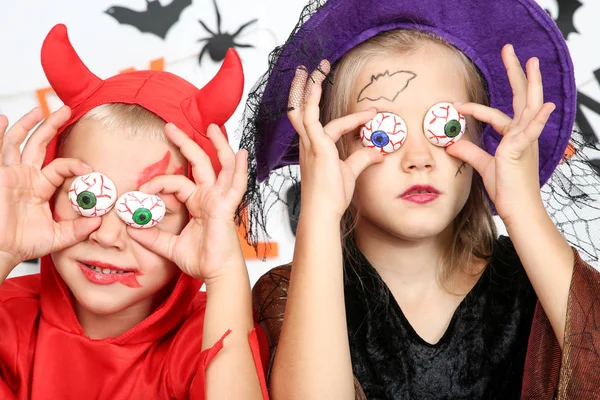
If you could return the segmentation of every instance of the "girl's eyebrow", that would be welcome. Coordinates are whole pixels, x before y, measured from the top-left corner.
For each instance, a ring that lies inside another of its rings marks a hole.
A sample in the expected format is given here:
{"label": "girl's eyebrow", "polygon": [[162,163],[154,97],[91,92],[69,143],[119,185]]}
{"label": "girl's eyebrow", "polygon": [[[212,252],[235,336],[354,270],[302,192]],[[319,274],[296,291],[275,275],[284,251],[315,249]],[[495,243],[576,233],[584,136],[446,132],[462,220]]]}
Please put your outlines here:
{"label": "girl's eyebrow", "polygon": [[147,182],[151,179],[156,176],[165,174],[168,165],[171,157],[171,152],[169,149],[165,154],[162,159],[148,166],[139,174],[137,182],[138,187]]}

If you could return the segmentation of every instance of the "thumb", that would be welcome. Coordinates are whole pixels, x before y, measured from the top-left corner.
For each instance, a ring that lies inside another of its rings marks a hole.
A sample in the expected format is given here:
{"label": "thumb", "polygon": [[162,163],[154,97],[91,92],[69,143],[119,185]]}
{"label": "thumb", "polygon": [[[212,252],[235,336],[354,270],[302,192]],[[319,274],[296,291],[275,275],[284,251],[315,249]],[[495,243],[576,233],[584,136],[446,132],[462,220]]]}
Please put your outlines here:
{"label": "thumb", "polygon": [[488,153],[475,144],[465,140],[461,140],[447,147],[446,150],[449,155],[465,162],[470,165],[482,176],[488,164],[493,160],[493,156]]}
{"label": "thumb", "polygon": [[365,169],[371,165],[382,162],[384,158],[383,154],[377,149],[371,148],[363,148],[351,154],[344,162],[350,167],[353,172],[356,179]]}
{"label": "thumb", "polygon": [[129,236],[144,247],[149,250],[173,262],[173,250],[177,237],[177,236],[171,233],[160,230],[154,227],[146,229],[134,228],[129,226],[126,228]]}
{"label": "thumb", "polygon": [[99,228],[101,221],[100,217],[89,218],[85,217],[81,217],[74,220],[66,221],[55,223],[54,240],[54,247],[50,252],[58,251],[71,246],[88,238],[92,232]]}

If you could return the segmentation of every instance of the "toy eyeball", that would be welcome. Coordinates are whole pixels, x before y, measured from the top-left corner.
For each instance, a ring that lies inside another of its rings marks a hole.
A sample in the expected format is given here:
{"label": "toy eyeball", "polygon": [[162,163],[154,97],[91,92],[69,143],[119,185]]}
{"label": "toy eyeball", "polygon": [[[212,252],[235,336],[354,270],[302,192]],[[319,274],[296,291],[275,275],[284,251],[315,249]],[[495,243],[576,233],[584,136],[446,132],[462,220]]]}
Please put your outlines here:
{"label": "toy eyeball", "polygon": [[72,183],[68,193],[68,198],[71,205],[76,212],[85,217],[94,217],[101,216],[109,212],[114,205],[117,198],[117,190],[115,184],[106,176],[98,172],[93,172],[89,174],[76,177]]}
{"label": "toy eyeball", "polygon": [[437,146],[444,147],[448,146],[458,141],[465,131],[466,127],[466,122],[465,117],[454,108],[451,103],[445,102],[440,102],[431,107],[424,118],[424,132],[428,140],[433,144]]}
{"label": "toy eyeball", "polygon": [[124,194],[119,197],[115,208],[118,215],[126,224],[135,228],[151,228],[160,222],[164,216],[166,211],[165,205],[162,199],[156,195],[151,195],[136,191],[132,191]]}
{"label": "toy eyeball", "polygon": [[368,122],[361,128],[360,135],[363,146],[371,148],[379,148],[383,154],[388,154],[398,149],[405,141],[407,133],[406,124],[402,118],[392,113],[383,112],[377,114],[372,120]]}

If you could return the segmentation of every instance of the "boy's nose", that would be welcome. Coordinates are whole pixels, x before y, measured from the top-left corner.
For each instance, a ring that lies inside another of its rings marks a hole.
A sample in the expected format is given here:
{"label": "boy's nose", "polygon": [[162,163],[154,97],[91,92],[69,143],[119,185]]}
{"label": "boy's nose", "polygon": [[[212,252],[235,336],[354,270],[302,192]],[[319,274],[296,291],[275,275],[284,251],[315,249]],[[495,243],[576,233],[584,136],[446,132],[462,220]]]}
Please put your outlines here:
{"label": "boy's nose", "polygon": [[89,240],[105,248],[112,248],[120,250],[123,250],[125,246],[125,239],[127,235],[125,223],[119,218],[115,210],[113,210],[101,217],[102,221],[100,227],[89,236]]}
{"label": "boy's nose", "polygon": [[433,146],[423,134],[422,126],[418,129],[411,129],[409,128],[407,137],[405,142],[400,149],[402,159],[401,162],[401,166],[404,172],[409,172],[417,170],[431,170],[435,168],[435,160],[433,156]]}

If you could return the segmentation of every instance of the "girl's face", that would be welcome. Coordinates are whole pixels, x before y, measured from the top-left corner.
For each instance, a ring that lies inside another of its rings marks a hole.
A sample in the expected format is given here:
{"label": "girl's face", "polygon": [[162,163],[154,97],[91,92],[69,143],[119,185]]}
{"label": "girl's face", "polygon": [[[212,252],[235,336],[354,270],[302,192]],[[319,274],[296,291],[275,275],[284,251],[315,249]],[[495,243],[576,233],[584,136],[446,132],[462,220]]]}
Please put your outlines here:
{"label": "girl's face", "polygon": [[[444,147],[434,146],[427,137],[432,135],[424,129],[424,121],[431,107],[440,102],[469,102],[466,84],[455,59],[448,50],[440,45],[428,43],[412,54],[383,56],[372,59],[359,74],[353,89],[350,113],[375,107],[379,113],[384,112],[396,114],[405,121],[406,140],[398,149],[386,155],[382,163],[370,166],[358,177],[353,203],[360,213],[357,229],[368,229],[382,232],[404,240],[416,240],[434,237],[445,231],[464,206],[469,195],[473,173],[472,168],[461,161],[448,155]],[[363,147],[359,130],[350,142],[350,153]],[[475,121],[467,118],[467,132],[458,140],[471,140],[468,127],[473,127]]]}
{"label": "girl's face", "polygon": [[[117,214],[118,203],[107,214],[103,215],[100,227],[85,240],[71,247],[52,254],[54,265],[72,292],[79,306],[92,313],[103,315],[113,314],[133,308],[151,310],[161,299],[160,291],[170,282],[179,270],[174,264],[140,245],[127,234],[126,225]],[[107,130],[98,122],[91,120],[77,123],[59,152],[60,157],[81,159],[96,171],[106,175],[116,186],[116,197],[131,191],[137,191],[141,185],[156,175],[182,173],[187,167],[187,162],[175,147],[160,139],[149,139],[143,135],[127,138],[124,132]],[[160,194],[166,208],[166,215],[155,227],[173,233],[179,234],[189,219],[186,207],[173,196]],[[55,194],[55,220],[71,220],[84,217],[78,214],[70,204],[68,195],[73,178],[67,180]],[[128,281],[101,284],[90,278],[90,266],[112,273],[121,270],[135,271]]]}

